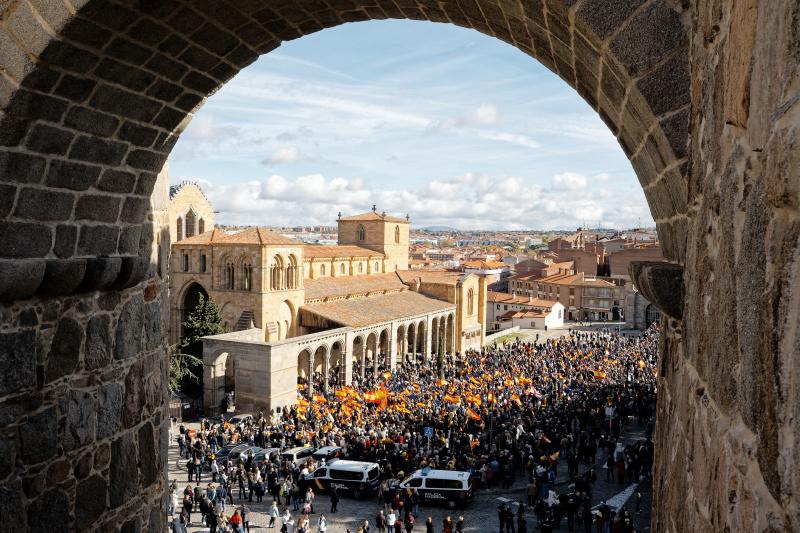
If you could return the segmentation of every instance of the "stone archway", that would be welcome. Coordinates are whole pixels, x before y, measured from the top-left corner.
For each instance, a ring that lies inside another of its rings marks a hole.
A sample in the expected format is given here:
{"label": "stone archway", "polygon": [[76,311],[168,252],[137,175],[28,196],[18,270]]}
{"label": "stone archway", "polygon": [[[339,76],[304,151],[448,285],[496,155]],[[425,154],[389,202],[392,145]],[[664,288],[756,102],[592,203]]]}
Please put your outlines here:
{"label": "stone archway", "polygon": [[305,387],[305,393],[304,395],[310,398],[312,393],[312,381],[311,379],[312,357],[310,349],[304,349],[298,354],[297,365],[297,382],[299,386]]}
{"label": "stone archway", "polygon": [[[190,116],[206,98],[248,64],[287,40],[347,22],[392,17],[454,23],[500,38],[545,64],[578,91],[602,117],[632,162],[658,226],[665,257],[688,268],[679,281],[686,298],[662,327],[670,340],[660,379],[659,433],[655,526],[683,531],[734,527],[769,527],[796,529],[800,479],[793,474],[798,457],[790,444],[799,432],[800,408],[780,392],[795,389],[797,329],[791,310],[797,309],[798,166],[793,141],[797,125],[797,2],[703,4],[663,0],[611,3],[607,0],[508,0],[420,1],[370,0],[224,3],[84,0],[77,2],[0,2],[0,147],[0,298],[14,322],[0,334],[0,350],[16,374],[0,387],[0,396],[50,398],[12,422],[17,431],[53,435],[39,457],[42,468],[56,461],[74,462],[103,444],[95,436],[57,456],[59,434],[36,424],[81,423],[58,416],[54,391],[66,382],[94,382],[90,395],[106,394],[90,371],[71,363],[49,365],[49,330],[72,331],[70,353],[100,353],[106,370],[126,392],[121,413],[113,412],[110,472],[90,481],[108,500],[81,489],[52,488],[33,495],[13,489],[14,522],[22,529],[46,529],[49,524],[82,530],[113,523],[148,530],[162,529],[159,441],[165,406],[160,403],[166,323],[158,301],[167,297],[165,284],[155,273],[156,261],[154,229],[147,217],[156,176]],[[691,480],[705,479],[708,464],[718,464],[720,488],[690,490]],[[718,423],[702,425],[700,440],[683,424],[711,407]],[[64,370],[47,373],[40,388],[35,365],[38,350],[42,365]],[[81,305],[59,307],[50,300],[75,293]],[[141,464],[137,489],[120,467]],[[89,513],[75,513],[91,498],[109,502]],[[15,465],[7,485],[20,488],[25,471]],[[683,450],[684,469],[673,471],[672,449]],[[755,475],[744,480],[739,463]],[[756,446],[740,446],[746,433]],[[729,308],[736,319],[719,312]]]}

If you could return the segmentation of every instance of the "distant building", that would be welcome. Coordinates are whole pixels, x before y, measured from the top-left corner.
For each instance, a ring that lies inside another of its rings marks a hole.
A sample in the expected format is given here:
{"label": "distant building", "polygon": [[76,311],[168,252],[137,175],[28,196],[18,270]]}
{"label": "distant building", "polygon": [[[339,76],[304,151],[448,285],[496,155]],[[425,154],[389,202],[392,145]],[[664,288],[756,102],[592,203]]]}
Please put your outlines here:
{"label": "distant building", "polygon": [[619,251],[610,254],[607,259],[609,266],[611,277],[620,279],[630,281],[630,277],[628,271],[630,263],[636,261],[664,261],[664,259],[660,245],[654,244],[631,247],[633,246],[629,246]]}
{"label": "distant building", "polygon": [[540,329],[563,326],[565,315],[564,306],[556,301],[539,299],[528,296],[521,296],[489,291],[487,295],[487,331],[497,331],[517,326],[524,328],[531,328]]}
{"label": "distant building", "polygon": [[511,268],[505,263],[501,261],[491,260],[472,260],[461,263],[461,268],[463,272],[484,277],[486,280],[488,290],[492,291],[503,292],[508,291],[508,282],[511,275]]}

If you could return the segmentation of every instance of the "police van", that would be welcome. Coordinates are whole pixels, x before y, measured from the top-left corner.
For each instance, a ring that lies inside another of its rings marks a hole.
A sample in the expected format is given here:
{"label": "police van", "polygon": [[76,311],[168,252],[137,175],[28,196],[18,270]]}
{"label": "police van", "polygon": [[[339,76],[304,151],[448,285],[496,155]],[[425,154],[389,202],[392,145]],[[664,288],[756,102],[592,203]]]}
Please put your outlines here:
{"label": "police van", "polygon": [[448,505],[449,507],[462,506],[469,502],[474,496],[474,482],[473,477],[469,472],[461,471],[437,470],[426,467],[425,469],[414,471],[411,475],[395,486],[395,490],[411,492],[416,488],[421,502],[430,503],[440,503]]}
{"label": "police van", "polygon": [[376,493],[382,477],[379,465],[375,463],[337,459],[333,459],[325,466],[320,466],[306,476],[305,479],[314,489],[327,491],[335,487],[339,492],[347,492],[357,499]]}

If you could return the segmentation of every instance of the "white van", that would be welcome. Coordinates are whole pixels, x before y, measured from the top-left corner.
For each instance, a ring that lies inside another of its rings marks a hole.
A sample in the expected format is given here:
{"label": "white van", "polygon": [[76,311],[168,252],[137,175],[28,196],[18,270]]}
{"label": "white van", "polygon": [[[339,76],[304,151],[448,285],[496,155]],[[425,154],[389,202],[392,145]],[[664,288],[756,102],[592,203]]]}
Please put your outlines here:
{"label": "white van", "polygon": [[316,448],[309,446],[297,447],[285,450],[281,454],[281,458],[282,460],[286,459],[300,467],[301,467],[312,458],[313,453],[316,451]]}
{"label": "white van", "polygon": [[375,463],[348,460],[334,459],[328,465],[319,467],[305,477],[306,481],[318,490],[326,491],[335,488],[339,491],[347,492],[357,499],[377,492],[382,477],[379,465]]}
{"label": "white van", "polygon": [[326,446],[319,449],[313,454],[313,458],[318,462],[324,461],[329,462],[333,459],[341,457],[343,452],[343,448],[336,446]]}
{"label": "white van", "polygon": [[415,471],[396,486],[396,490],[402,490],[410,492],[416,489],[421,502],[434,503],[445,503],[451,507],[464,505],[474,497],[474,482],[473,477],[469,472],[463,471],[435,470],[428,467],[424,469]]}

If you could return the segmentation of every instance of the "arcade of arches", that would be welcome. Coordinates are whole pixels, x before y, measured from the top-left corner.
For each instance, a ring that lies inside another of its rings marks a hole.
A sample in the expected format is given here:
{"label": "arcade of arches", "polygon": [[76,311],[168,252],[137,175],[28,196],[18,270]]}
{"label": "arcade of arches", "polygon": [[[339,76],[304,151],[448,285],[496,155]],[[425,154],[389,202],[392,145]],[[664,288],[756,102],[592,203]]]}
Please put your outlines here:
{"label": "arcade of arches", "polygon": [[[388,18],[408,18],[458,24],[501,39],[552,69],[599,113],[628,155],[644,190],[669,264],[644,265],[637,269],[636,284],[664,312],[659,384],[653,524],[656,531],[795,531],[800,529],[800,402],[798,396],[800,337],[800,167],[797,150],[800,121],[800,5],[794,0],[378,0],[208,1],[100,0],[0,1],[0,339],[0,410],[3,414],[0,507],[4,520],[22,530],[87,529],[161,530],[165,514],[165,407],[162,395],[169,311],[161,258],[172,235],[149,211],[164,200],[153,188],[157,175],[183,128],[202,101],[243,68],[284,41],[346,22]],[[66,466],[66,480],[44,474]]]}

